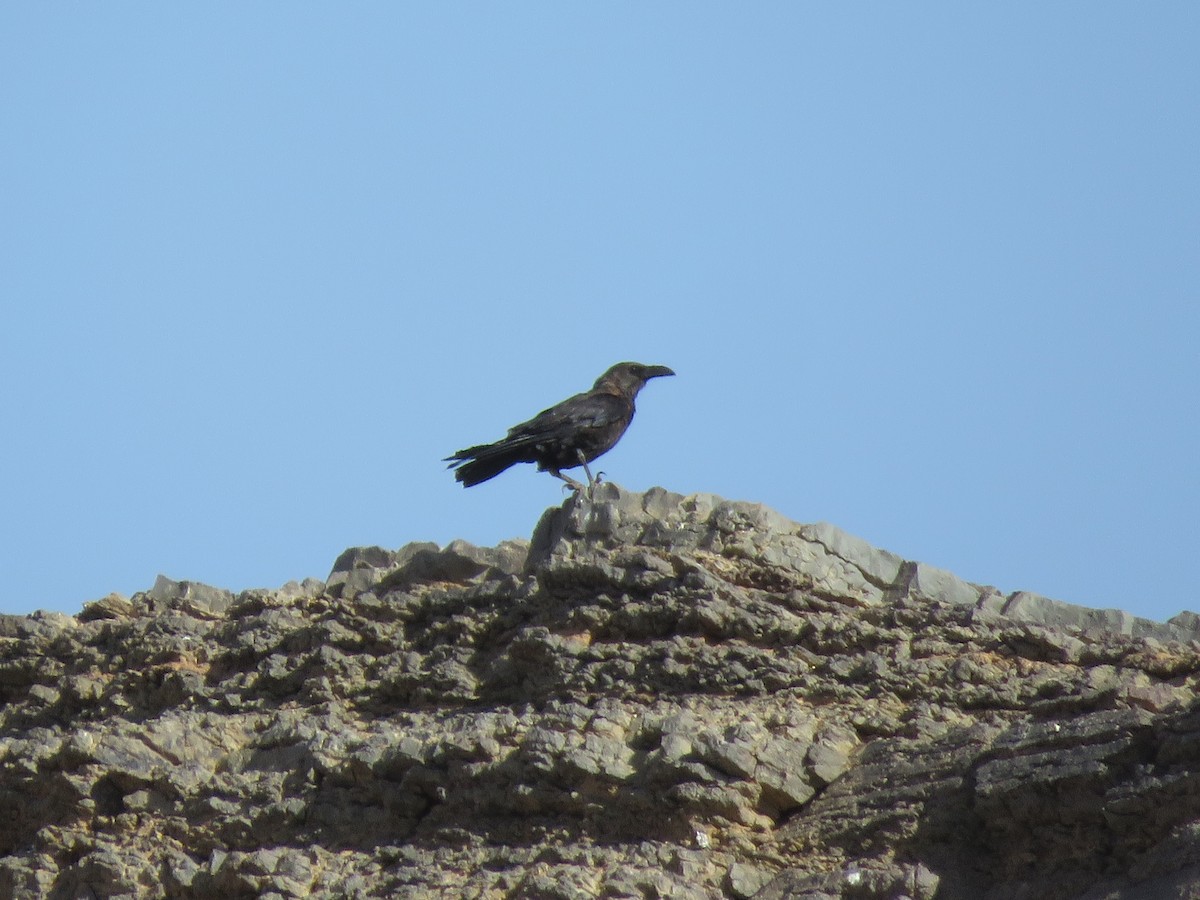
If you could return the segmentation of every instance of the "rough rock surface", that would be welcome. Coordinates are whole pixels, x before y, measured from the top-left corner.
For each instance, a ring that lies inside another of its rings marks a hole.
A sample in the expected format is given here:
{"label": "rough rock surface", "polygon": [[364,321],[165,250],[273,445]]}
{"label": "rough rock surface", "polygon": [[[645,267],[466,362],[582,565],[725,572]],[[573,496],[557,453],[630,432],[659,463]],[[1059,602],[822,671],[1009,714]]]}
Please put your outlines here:
{"label": "rough rock surface", "polygon": [[761,900],[848,898],[1093,898],[1200,898],[1200,646],[1192,613],[1163,624],[1018,593],[1009,597],[871,547],[829,525],[798,525],[758,505],[604,485],[593,502],[573,498],[544,516],[529,543],[349,549],[326,580],[238,594],[161,577],[149,592],[90,603],[77,617],[52,614],[0,618],[0,897],[754,898]]}

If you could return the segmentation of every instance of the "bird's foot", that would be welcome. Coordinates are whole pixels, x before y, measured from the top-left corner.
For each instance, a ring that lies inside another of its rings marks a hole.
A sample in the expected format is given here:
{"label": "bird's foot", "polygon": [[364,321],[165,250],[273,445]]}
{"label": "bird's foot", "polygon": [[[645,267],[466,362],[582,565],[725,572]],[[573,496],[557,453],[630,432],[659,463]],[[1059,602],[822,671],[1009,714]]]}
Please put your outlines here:
{"label": "bird's foot", "polygon": [[594,491],[595,487],[599,482],[604,473],[600,472],[594,478],[589,467],[585,455],[581,449],[578,453],[579,461],[583,468],[587,478],[587,497],[589,501],[593,499]]}
{"label": "bird's foot", "polygon": [[568,489],[577,494],[585,491],[585,485],[568,476],[565,475],[558,471],[551,471],[552,474],[564,482],[564,490]]}
{"label": "bird's foot", "polygon": [[600,471],[596,473],[595,477],[590,479],[586,491],[586,496],[589,501],[595,500],[595,492],[603,480],[606,473]]}

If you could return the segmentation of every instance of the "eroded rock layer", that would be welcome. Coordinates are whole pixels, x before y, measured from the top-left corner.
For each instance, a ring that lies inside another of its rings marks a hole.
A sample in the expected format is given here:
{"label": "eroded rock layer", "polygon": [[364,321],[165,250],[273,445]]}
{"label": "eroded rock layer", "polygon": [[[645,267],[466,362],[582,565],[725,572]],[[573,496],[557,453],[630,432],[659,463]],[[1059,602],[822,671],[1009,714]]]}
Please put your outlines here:
{"label": "eroded rock layer", "polygon": [[196,897],[851,898],[1200,898],[1200,716],[1195,702],[1200,650],[1191,613],[1162,624],[979,586],[874,548],[828,525],[797,525],[758,505],[604,485],[594,500],[573,499],[544,515],[530,542],[347,550],[327,580],[239,594],[162,578],[149,592],[90,603],[77,618],[47,613],[0,620],[0,897]]}

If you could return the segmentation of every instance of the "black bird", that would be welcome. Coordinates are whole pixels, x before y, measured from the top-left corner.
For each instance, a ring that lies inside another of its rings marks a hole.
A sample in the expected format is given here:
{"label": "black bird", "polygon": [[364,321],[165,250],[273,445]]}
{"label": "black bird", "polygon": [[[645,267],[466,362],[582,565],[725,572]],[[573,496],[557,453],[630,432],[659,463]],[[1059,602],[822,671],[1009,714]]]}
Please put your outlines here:
{"label": "black bird", "polygon": [[612,448],[624,433],[635,413],[635,397],[650,378],[675,375],[669,367],[623,362],[613,366],[600,377],[590,391],[578,394],[543,411],[530,420],[511,428],[505,438],[495,443],[469,447],[446,458],[459,481],[467,488],[490,479],[517,463],[536,463],[539,471],[548,471],[578,491],[584,486],[560,471],[582,465],[587,475],[589,489],[595,483],[587,464]]}

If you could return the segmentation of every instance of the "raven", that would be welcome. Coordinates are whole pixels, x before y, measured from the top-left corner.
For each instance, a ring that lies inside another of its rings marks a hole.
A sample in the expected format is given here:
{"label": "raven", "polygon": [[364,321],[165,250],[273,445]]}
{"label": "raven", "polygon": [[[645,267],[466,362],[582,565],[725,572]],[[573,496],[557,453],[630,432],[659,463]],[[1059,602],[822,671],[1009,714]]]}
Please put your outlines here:
{"label": "raven", "polygon": [[539,471],[548,471],[579,492],[584,487],[579,482],[563,474],[561,470],[583,465],[590,488],[595,482],[587,464],[609,450],[618,442],[633,418],[637,394],[650,378],[675,375],[669,367],[623,362],[610,367],[595,383],[591,390],[573,396],[509,430],[505,438],[495,443],[478,445],[459,451],[445,459],[455,471],[455,478],[467,488],[488,480],[517,463],[536,463]]}

